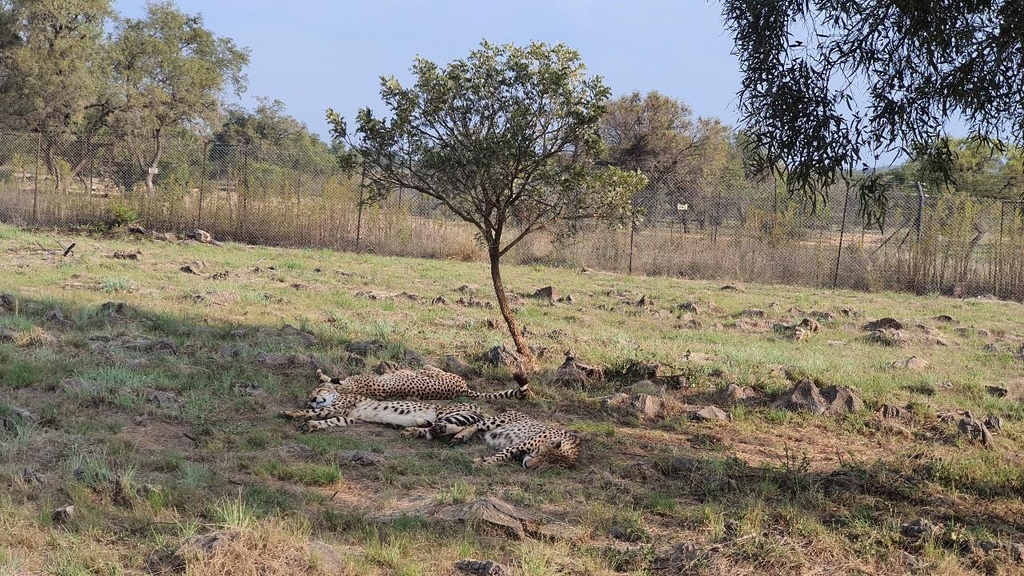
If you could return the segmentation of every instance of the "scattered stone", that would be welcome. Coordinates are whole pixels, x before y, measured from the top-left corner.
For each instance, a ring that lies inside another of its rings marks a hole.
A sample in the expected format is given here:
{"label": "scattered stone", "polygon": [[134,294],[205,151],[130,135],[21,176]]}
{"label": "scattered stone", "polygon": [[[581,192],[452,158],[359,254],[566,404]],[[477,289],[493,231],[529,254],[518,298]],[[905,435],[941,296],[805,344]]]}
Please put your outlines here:
{"label": "scattered stone", "polygon": [[909,344],[909,340],[901,330],[885,328],[881,328],[871,332],[868,336],[868,340],[885,346],[903,347]]}
{"label": "scattered stone", "polygon": [[469,503],[445,506],[434,513],[441,520],[456,521],[483,527],[489,526],[511,535],[520,540],[525,538],[524,522],[534,522],[532,517],[518,510],[510,504],[493,497],[486,497]]}
{"label": "scattered stone", "polygon": [[35,486],[43,484],[45,479],[44,479],[43,475],[30,468],[24,468],[22,472],[22,480],[26,485]]}
{"label": "scattered stone", "polygon": [[992,396],[999,398],[1003,398],[1007,396],[1009,392],[1007,388],[996,386],[988,385],[990,386],[986,386],[986,391]]}
{"label": "scattered stone", "polygon": [[112,259],[127,260],[137,261],[142,252],[136,250],[130,252],[116,251],[110,256]]}
{"label": "scattered stone", "polygon": [[906,360],[891,362],[888,367],[895,369],[906,369],[914,371],[922,371],[928,368],[929,363],[924,359],[914,356],[912,356]]}
{"label": "scattered stone", "polygon": [[449,300],[442,295],[440,295],[432,300],[432,305],[439,305],[446,306],[450,304]]}
{"label": "scattered stone", "polygon": [[214,239],[213,235],[208,232],[201,229],[194,229],[192,232],[186,235],[188,238],[193,239],[200,243],[207,244],[217,244]]}
{"label": "scattered stone", "polygon": [[797,326],[806,330],[813,333],[818,333],[821,329],[820,323],[816,320],[812,318],[805,317]]}
{"label": "scattered stone", "polygon": [[75,505],[66,505],[52,511],[51,516],[52,521],[56,524],[62,524],[72,519],[75,512]]}
{"label": "scattered stone", "polygon": [[818,311],[812,310],[809,314],[811,317],[821,322],[833,322],[837,320],[836,316],[830,312],[824,311]]}
{"label": "scattered stone", "polygon": [[388,373],[395,372],[401,369],[401,367],[398,363],[388,360],[383,360],[376,365],[373,369],[373,373],[380,375]]}
{"label": "scattered stone", "polygon": [[457,291],[463,294],[468,295],[473,295],[477,294],[479,290],[479,286],[475,284],[464,284],[457,289]]}
{"label": "scattered stone", "polygon": [[579,388],[585,388],[592,381],[603,381],[605,378],[604,369],[598,366],[589,365],[579,361],[576,357],[575,351],[570,349],[565,352],[565,358],[562,365],[556,370],[553,382],[563,386]]}
{"label": "scattered stone", "polygon": [[447,355],[444,360],[442,367],[445,371],[456,374],[464,378],[469,378],[477,376],[477,371],[472,367],[452,355]]}
{"label": "scattered stone", "polygon": [[772,331],[781,335],[791,340],[798,341],[802,341],[808,338],[812,331],[804,327],[802,323],[797,325],[790,325],[782,323],[774,323],[772,326]]}
{"label": "scattered stone", "polygon": [[664,401],[657,397],[643,393],[635,394],[617,393],[602,400],[605,408],[622,412],[643,420],[654,420],[660,418],[664,412]]}
{"label": "scattered stone", "polygon": [[164,353],[172,355],[178,355],[178,348],[172,341],[168,340],[161,340],[153,345],[152,351],[156,353]]}
{"label": "scattered stone", "polygon": [[696,303],[691,301],[687,301],[679,305],[677,309],[684,312],[688,312],[695,315],[700,315],[702,311],[700,306]]}
{"label": "scattered stone", "polygon": [[5,311],[11,313],[15,312],[17,305],[15,298],[12,295],[4,293],[5,294],[0,294],[0,309]]}
{"label": "scattered stone", "polygon": [[159,407],[164,408],[177,408],[180,404],[180,400],[178,396],[171,392],[157,390],[151,393],[148,398],[149,401]]}
{"label": "scattered stone", "polygon": [[345,450],[337,452],[337,456],[340,461],[345,462],[353,463],[363,467],[372,467],[384,463],[386,459],[384,455],[370,452],[354,451]]}
{"label": "scattered stone", "polygon": [[629,360],[622,371],[623,377],[628,380],[633,380],[654,379],[660,377],[664,374],[664,366],[657,362],[637,360]]}
{"label": "scattered stone", "polygon": [[984,446],[990,445],[992,441],[990,432],[985,423],[976,419],[970,411],[966,411],[963,416],[958,425],[959,430],[973,440],[980,440]]}
{"label": "scattered stone", "polygon": [[878,413],[881,418],[888,419],[902,419],[906,414],[906,409],[894,405],[886,404],[879,409]]}
{"label": "scattered stone", "polygon": [[549,285],[538,289],[531,296],[531,297],[545,300],[551,303],[555,302],[558,298],[557,291],[554,287]]}
{"label": "scattered stone", "polygon": [[127,228],[128,232],[136,234],[146,234],[147,230],[141,225],[137,223],[128,226]]}
{"label": "scattered stone", "polygon": [[998,416],[990,414],[986,418],[984,422],[983,422],[988,430],[992,433],[997,433],[1001,432],[1002,428],[1002,419]]}
{"label": "scattered stone", "polygon": [[54,323],[61,324],[68,323],[63,313],[60,309],[55,307],[49,310],[43,314],[42,318],[45,323]]}
{"label": "scattered stone", "polygon": [[565,296],[561,297],[556,301],[560,303],[571,304],[575,302],[574,297],[570,294],[566,294]]}
{"label": "scattered stone", "polygon": [[483,561],[472,559],[462,559],[455,562],[454,567],[461,572],[475,576],[511,576],[513,571],[499,563],[489,560]]}
{"label": "scattered stone", "polygon": [[206,266],[204,262],[198,261],[197,261],[181,266],[180,271],[189,274],[200,276],[206,276],[202,271]]}
{"label": "scattered stone", "polygon": [[751,387],[742,387],[735,383],[730,383],[725,389],[719,392],[718,397],[718,403],[726,405],[732,405],[749,398],[756,398],[757,395]]}
{"label": "scattered stone", "polygon": [[514,372],[521,371],[525,369],[524,361],[517,351],[504,344],[491,348],[484,357],[485,361],[496,366],[505,366]]}
{"label": "scattered stone", "polygon": [[342,574],[346,572],[346,565],[342,558],[334,548],[322,540],[315,540],[310,543],[309,548],[316,561],[318,566],[324,572],[330,574]]}
{"label": "scattered stone", "polygon": [[929,539],[933,536],[939,533],[939,529],[927,519],[920,518],[901,526],[901,534],[905,537],[911,540]]}
{"label": "scattered stone", "polygon": [[319,344],[319,339],[312,333],[294,327],[286,323],[280,330],[282,334],[298,338],[305,346],[314,346]]}
{"label": "scattered stone", "polygon": [[747,292],[743,286],[736,284],[728,284],[721,287],[720,290],[725,291]]}
{"label": "scattered stone", "polygon": [[[212,274],[211,279],[216,280],[222,280],[226,279],[230,277],[230,272],[226,270]],[[293,284],[293,287],[299,286],[294,284]]]}
{"label": "scattered stone", "polygon": [[732,420],[732,416],[720,408],[713,406],[708,406],[690,413],[691,419],[706,421],[728,421]]}
{"label": "scattered stone", "polygon": [[622,391],[632,394],[645,394],[661,398],[663,398],[667,388],[667,385],[663,382],[656,382],[649,380],[641,380],[627,387]]}
{"label": "scattered stone", "polygon": [[905,328],[902,322],[890,317],[884,317],[877,320],[866,323],[863,327],[864,330],[871,331],[875,331],[883,329],[892,330],[901,330]]}
{"label": "scattered stone", "polygon": [[795,411],[805,411],[818,415],[828,412],[850,412],[862,409],[863,403],[852,388],[831,386],[821,392],[811,379],[802,379],[796,383],[790,391],[771,405],[775,408],[780,408]]}
{"label": "scattered stone", "polygon": [[765,310],[759,309],[744,309],[740,314],[741,317],[752,318],[766,318],[767,314]]}

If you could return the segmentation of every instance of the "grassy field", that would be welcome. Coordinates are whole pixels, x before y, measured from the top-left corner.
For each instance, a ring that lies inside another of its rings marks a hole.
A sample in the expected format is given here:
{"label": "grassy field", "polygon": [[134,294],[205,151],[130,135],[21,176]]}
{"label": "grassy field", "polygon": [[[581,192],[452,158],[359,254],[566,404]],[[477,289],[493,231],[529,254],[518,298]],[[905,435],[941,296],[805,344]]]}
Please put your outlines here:
{"label": "grassy field", "polygon": [[[479,301],[491,301],[487,270],[479,263],[374,257],[324,251],[153,242],[127,237],[51,236],[0,226],[0,294],[0,360],[0,574],[453,574],[461,557],[500,561],[517,574],[1014,574],[1024,572],[1024,464],[1020,447],[1024,438],[1024,307],[1017,303],[746,285],[744,291],[721,290],[721,284],[509,265],[504,274],[532,344],[550,349],[533,378],[533,398],[498,403],[580,432],[586,445],[575,469],[479,468],[472,459],[489,451],[479,440],[465,446],[403,439],[396,430],[370,424],[304,436],[276,412],[300,406],[319,364],[328,372],[365,371],[381,360],[403,361],[411,350],[436,365],[451,354],[479,371],[478,390],[509,388],[508,371],[483,364],[484,352],[507,340],[496,309],[456,303],[475,284]],[[671,411],[654,422],[604,409],[601,399],[635,382],[627,367],[634,361],[657,362],[677,378],[664,394]],[[857,389],[865,407],[847,414],[816,416],[770,406],[800,378]],[[444,520],[445,512],[487,497],[501,499],[533,519],[523,539],[481,523]],[[554,372],[569,347],[585,362],[605,366],[608,380],[570,389],[554,384]],[[986,447],[957,428],[963,410],[1002,419],[1001,428]],[[906,324],[902,346],[872,342],[863,324],[887,315]],[[813,311],[822,313],[821,331],[797,342],[771,330],[772,322],[797,322]],[[730,383],[750,387],[764,401],[730,406],[717,397]],[[382,344],[361,369],[348,365],[350,343],[375,340]],[[729,421],[695,422],[685,407],[718,404],[732,415]],[[553,305],[527,296],[547,284],[574,301]],[[913,356],[928,361],[921,370],[889,367]],[[884,404],[906,408],[902,418],[882,418]],[[57,243],[77,242],[73,256],[63,257]],[[69,519],[52,511],[73,504]],[[137,251],[136,260],[111,257]]]}

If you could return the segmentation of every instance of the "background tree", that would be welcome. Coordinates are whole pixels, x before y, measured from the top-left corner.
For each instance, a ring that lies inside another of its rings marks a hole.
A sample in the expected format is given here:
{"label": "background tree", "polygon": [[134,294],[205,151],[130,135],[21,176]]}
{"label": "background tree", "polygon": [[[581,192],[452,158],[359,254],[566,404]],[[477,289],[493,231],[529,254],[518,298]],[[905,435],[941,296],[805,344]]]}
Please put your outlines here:
{"label": "background tree", "polygon": [[134,146],[138,165],[146,170],[145,181],[148,193],[154,193],[153,178],[163,152],[161,137],[168,131],[184,128],[208,130],[215,126],[222,113],[222,97],[229,88],[239,95],[245,89],[246,79],[243,72],[249,61],[248,49],[238,48],[231,39],[218,37],[204,27],[201,16],[182,13],[170,2],[147,3],[147,17],[140,19],[126,19],[120,24],[113,48],[113,84],[119,101],[116,112],[111,115],[110,127],[117,134],[152,139],[153,147]]}
{"label": "background tree", "polygon": [[[501,275],[500,259],[529,234],[554,227],[569,234],[585,219],[628,217],[630,196],[645,183],[643,176],[613,168],[598,169],[593,165],[601,146],[598,127],[609,92],[599,77],[590,77],[577,52],[562,44],[495,45],[485,41],[464,60],[456,60],[443,68],[421,57],[413,63],[414,86],[405,88],[393,77],[381,78],[381,97],[392,118],[377,117],[365,107],[356,116],[357,129],[350,143],[360,157],[372,199],[380,200],[397,188],[413,189],[440,202],[460,218],[476,227],[488,254],[491,276],[498,304],[519,353],[530,363],[533,357],[510,307]],[[348,138],[345,121],[330,109],[327,113],[335,137]]]}
{"label": "background tree", "polygon": [[104,28],[112,15],[109,0],[10,0],[0,3],[0,109],[0,119],[9,128],[34,131],[40,134],[46,166],[60,188],[62,171],[58,165],[60,147],[71,140],[84,127],[88,111],[95,106],[107,73]]}
{"label": "background tree", "polygon": [[[944,131],[949,120],[960,118],[966,122],[972,138],[995,144],[1024,144],[1024,4],[1017,0],[913,2],[869,0],[791,2],[787,0],[722,0],[723,14],[733,38],[742,74],[740,109],[751,145],[759,150],[759,168],[773,171],[784,177],[790,192],[824,200],[824,188],[859,168],[870,169],[884,156],[915,157],[930,164],[943,179],[952,179],[956,153]],[[864,214],[871,218],[884,216],[885,198],[876,178],[858,179]]]}
{"label": "background tree", "polygon": [[[712,197],[720,190],[712,190],[709,184],[718,183],[725,173],[729,162],[735,160],[732,150],[732,130],[716,118],[694,118],[691,108],[681,101],[653,91],[643,96],[637,91],[610,101],[600,123],[600,132],[607,145],[605,157],[611,164],[628,169],[641,171],[650,178],[650,184],[634,198],[635,203],[643,207],[648,216],[656,218],[681,217],[686,231],[691,216],[703,225],[713,204]],[[689,209],[681,213],[676,210],[676,203],[686,203]]]}

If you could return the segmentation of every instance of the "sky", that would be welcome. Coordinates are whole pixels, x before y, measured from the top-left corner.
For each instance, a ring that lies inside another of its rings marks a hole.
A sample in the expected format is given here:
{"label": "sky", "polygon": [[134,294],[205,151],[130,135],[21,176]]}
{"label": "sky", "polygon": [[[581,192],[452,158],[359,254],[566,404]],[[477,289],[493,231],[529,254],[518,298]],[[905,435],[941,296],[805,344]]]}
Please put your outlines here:
{"label": "sky", "polygon": [[[602,76],[615,95],[656,90],[687,103],[697,116],[716,116],[733,125],[737,124],[736,99],[740,78],[736,59],[730,54],[732,43],[723,26],[718,2],[703,0],[617,0],[518,0],[514,2],[490,2],[482,0],[292,0],[177,0],[178,7],[188,14],[202,14],[206,28],[251,50],[248,88],[240,104],[252,108],[258,95],[283,101],[288,112],[326,139],[329,131],[323,114],[329,106],[349,119],[364,105],[382,113],[379,95],[379,76],[392,74],[406,83],[414,57],[422,56],[441,65],[466,56],[484,39],[495,43],[562,42],[579,51],[590,73]],[[118,12],[129,18],[144,15],[144,0],[120,0],[113,3]]]}

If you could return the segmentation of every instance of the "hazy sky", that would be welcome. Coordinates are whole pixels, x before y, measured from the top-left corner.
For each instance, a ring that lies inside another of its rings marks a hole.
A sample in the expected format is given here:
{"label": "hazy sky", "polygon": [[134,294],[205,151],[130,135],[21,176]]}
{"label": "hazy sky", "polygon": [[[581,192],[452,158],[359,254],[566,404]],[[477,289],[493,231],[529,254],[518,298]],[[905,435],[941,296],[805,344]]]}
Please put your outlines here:
{"label": "hazy sky", "polygon": [[[250,48],[249,87],[241,102],[251,108],[254,96],[266,96],[284,101],[290,114],[305,122],[312,130],[326,136],[325,108],[331,107],[350,119],[361,105],[380,110],[379,75],[393,75],[407,81],[413,58],[419,55],[441,64],[466,56],[483,38],[496,43],[563,42],[578,50],[591,73],[603,76],[615,95],[656,90],[687,102],[698,116],[717,116],[732,124],[736,123],[735,94],[739,87],[739,75],[730,40],[723,27],[718,3],[701,0],[664,1],[562,0],[497,2],[458,0],[375,0],[355,1],[299,0],[288,2],[265,0],[176,0],[181,11],[202,14],[207,28]],[[123,16],[142,16],[144,0],[118,0],[114,5]]]}

